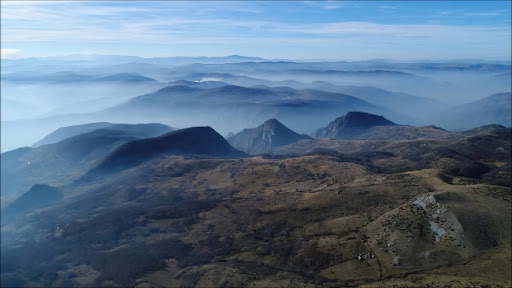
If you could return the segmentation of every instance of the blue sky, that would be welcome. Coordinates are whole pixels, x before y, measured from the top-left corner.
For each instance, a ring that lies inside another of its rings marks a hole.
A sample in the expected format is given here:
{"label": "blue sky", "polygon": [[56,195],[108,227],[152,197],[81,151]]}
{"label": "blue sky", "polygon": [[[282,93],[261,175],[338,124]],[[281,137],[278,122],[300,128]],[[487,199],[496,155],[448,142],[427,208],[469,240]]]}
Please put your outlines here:
{"label": "blue sky", "polygon": [[412,60],[425,59],[466,59],[511,60],[511,1],[287,1],[283,2],[271,1],[231,1],[225,2],[203,1],[180,2],[174,1],[114,1],[110,2],[60,1],[52,2],[30,1],[1,1],[1,37],[2,58],[17,58],[79,54],[135,55],[145,57],[188,56],[223,56],[235,54],[268,58],[353,60],[378,59]]}

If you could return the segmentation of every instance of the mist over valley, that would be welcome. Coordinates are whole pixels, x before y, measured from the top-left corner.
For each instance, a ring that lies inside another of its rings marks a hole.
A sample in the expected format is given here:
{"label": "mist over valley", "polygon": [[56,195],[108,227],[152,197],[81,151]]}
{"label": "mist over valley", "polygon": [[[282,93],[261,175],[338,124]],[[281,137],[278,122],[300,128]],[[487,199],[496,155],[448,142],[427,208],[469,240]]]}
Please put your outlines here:
{"label": "mist over valley", "polygon": [[91,1],[2,1],[0,192],[0,287],[489,287],[512,286],[512,110],[510,46],[510,2],[448,1],[196,1]]}
{"label": "mist over valley", "polygon": [[[95,62],[70,70],[47,73],[39,67],[23,63],[25,71],[2,74],[2,188],[2,285],[128,286],[159,285],[214,286],[279,281],[284,285],[393,285],[397,283],[425,283],[433,266],[444,276],[438,282],[465,286],[475,271],[485,271],[488,265],[479,261],[465,276],[449,276],[443,267],[466,270],[464,262],[489,256],[503,268],[496,279],[483,276],[476,283],[506,285],[510,263],[502,255],[510,255],[511,111],[511,94],[506,90],[508,77],[492,87],[469,91],[461,88],[461,73],[473,74],[472,85],[485,85],[490,77],[510,72],[510,66],[494,64],[367,62],[315,62],[255,60],[231,63],[232,57],[225,57],[226,63],[162,65],[137,57],[137,62],[103,66]],[[31,264],[34,260],[46,264],[35,269]],[[287,281],[277,277],[277,273],[287,273]],[[226,278],[225,268],[236,277]],[[31,258],[14,256],[30,252]],[[430,211],[441,206],[441,214]],[[450,99],[438,95],[454,95]]]}
{"label": "mist over valley", "polygon": [[[385,116],[397,123],[415,125],[437,125],[450,130],[461,130],[489,124],[507,125],[510,121],[510,77],[499,77],[489,84],[489,79],[504,72],[510,74],[510,65],[477,63],[406,63],[387,61],[383,63],[371,61],[363,62],[309,62],[260,60],[247,62],[216,64],[186,64],[176,65],[150,64],[154,60],[150,58],[142,62],[117,64],[115,74],[106,74],[110,66],[101,66],[97,61],[84,66],[93,66],[99,72],[94,73],[88,68],[70,66],[64,71],[48,73],[39,66],[24,64],[25,72],[2,73],[2,127],[5,132],[20,131],[20,137],[2,137],[2,152],[30,145],[60,127],[99,121],[123,123],[138,123],[157,122],[175,127],[211,126],[224,135],[258,125],[270,118],[278,118],[299,133],[310,134],[333,119],[351,111],[363,111]],[[137,67],[148,64],[147,69],[135,73],[131,66]],[[44,59],[43,63],[50,66],[53,61]],[[97,57],[107,62],[108,56]],[[415,75],[427,73],[428,77]],[[470,120],[475,114],[480,116]]]}

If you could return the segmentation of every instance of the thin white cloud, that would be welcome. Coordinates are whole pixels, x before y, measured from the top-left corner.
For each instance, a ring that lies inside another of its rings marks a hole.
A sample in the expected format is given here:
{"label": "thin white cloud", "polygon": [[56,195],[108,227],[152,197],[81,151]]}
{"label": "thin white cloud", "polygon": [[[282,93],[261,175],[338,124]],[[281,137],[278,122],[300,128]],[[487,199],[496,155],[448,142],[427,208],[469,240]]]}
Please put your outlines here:
{"label": "thin white cloud", "polygon": [[[433,25],[426,25],[382,24],[366,22],[338,22],[323,24],[311,24],[293,25],[288,23],[271,21],[260,21],[209,17],[201,18],[191,12],[191,16],[178,16],[168,11],[162,12],[158,7],[106,6],[96,7],[88,5],[77,5],[73,2],[69,5],[54,5],[62,2],[39,2],[35,1],[30,5],[26,3],[20,4],[10,4],[1,11],[2,24],[9,19],[9,25],[2,25],[3,41],[15,41],[45,40],[53,40],[68,37],[72,39],[93,39],[102,40],[109,37],[124,39],[127,34],[133,36],[139,32],[148,36],[136,36],[147,39],[152,35],[158,37],[169,35],[179,35],[188,33],[204,31],[233,34],[261,30],[267,33],[288,33],[314,35],[385,35],[407,37],[431,37],[449,32],[455,35],[486,32],[497,33],[493,27]],[[339,9],[346,2],[320,1],[305,1],[305,5],[326,9]],[[172,2],[174,3],[162,3],[167,7],[187,10],[187,5],[195,5],[195,3]],[[496,12],[467,13],[473,16],[492,15]],[[441,15],[449,15],[450,11],[441,11]],[[93,1],[87,4],[96,5]],[[20,33],[25,33],[25,35],[15,35]],[[233,31],[237,28],[242,31]]]}
{"label": "thin white cloud", "polygon": [[442,11],[438,12],[438,15],[444,16],[448,15],[452,15],[453,13],[454,12],[450,11],[444,10],[446,11]]}
{"label": "thin white cloud", "polygon": [[283,32],[316,35],[330,35],[334,36],[349,35],[358,35],[363,36],[376,35],[400,37],[424,37],[449,36],[456,37],[464,35],[465,36],[484,36],[486,35],[505,36],[511,31],[509,26],[495,27],[466,26],[413,24],[382,24],[367,22],[337,22],[337,23],[303,25],[288,26],[287,24],[277,28]]}
{"label": "thin white cloud", "polygon": [[4,7],[12,7],[29,6],[33,6],[37,4],[53,3],[51,2],[53,1],[1,1],[0,5],[1,5],[2,9]]}
{"label": "thin white cloud", "polygon": [[[239,21],[220,18],[212,18],[211,15],[217,15],[210,11],[210,17],[201,17],[205,12],[213,8],[196,8],[193,13],[177,13],[171,9],[184,10],[189,10],[181,5],[190,3],[175,2],[171,3],[162,3],[167,9],[139,7],[116,7],[104,6],[98,7],[69,5],[53,6],[36,4],[32,5],[13,5],[1,10],[2,20],[10,21],[8,25],[2,26],[2,34],[9,34],[13,32],[22,32],[27,33],[31,30],[42,33],[47,36],[63,34],[63,29],[72,32],[82,32],[102,30],[117,30],[122,34],[125,30],[129,30],[133,33],[151,33],[150,29],[162,29],[166,28],[170,31],[187,29],[196,25],[203,25],[203,30],[214,29],[214,25],[221,28],[237,27],[257,29],[270,23],[263,21]],[[230,11],[253,13],[259,13],[254,9],[245,9],[234,7]],[[21,35],[15,39],[28,39],[27,35]],[[84,35],[71,38],[89,37]],[[181,16],[181,15],[196,14],[193,16]],[[98,34],[99,39],[104,38]],[[43,37],[38,35],[37,39]]]}
{"label": "thin white cloud", "polygon": [[306,5],[311,7],[329,10],[344,8],[342,7],[346,6],[347,2],[335,1],[304,1],[303,3]]}
{"label": "thin white cloud", "polygon": [[[434,24],[384,24],[368,22],[343,22],[294,24],[283,19],[267,17],[262,20],[243,16],[238,13],[259,13],[258,8],[269,9],[267,3],[245,6],[237,2],[230,9],[236,13],[216,13],[224,10],[216,7],[220,3],[202,2],[144,2],[140,5],[130,5],[123,2],[69,2],[33,2],[5,5],[2,0],[1,19],[2,43],[14,47],[21,47],[26,54],[29,49],[18,44],[24,43],[28,45],[38,42],[70,43],[70,47],[79,42],[88,44],[83,46],[106,43],[121,47],[133,44],[195,45],[194,50],[209,46],[204,44],[221,45],[235,49],[248,44],[258,47],[273,47],[275,43],[285,46],[285,41],[299,47],[303,45],[309,47],[311,51],[320,47],[333,47],[350,46],[356,52],[376,44],[383,45],[388,49],[395,45],[397,50],[408,45],[419,47],[431,47],[440,51],[442,47],[466,47],[470,48],[475,46],[474,42],[479,42],[482,47],[504,47],[510,51],[510,26],[462,26]],[[304,4],[319,9],[334,9],[345,8],[352,3],[327,1],[309,1]],[[441,11],[439,15],[449,15],[450,11]],[[380,9],[394,9],[385,5],[381,5]]]}
{"label": "thin white cloud", "polygon": [[[157,44],[165,43],[188,44],[222,43],[235,45],[241,43],[245,43],[250,39],[294,39],[294,43],[314,42],[318,38],[323,38],[322,42],[327,43],[336,39],[364,39],[363,42],[370,43],[380,41],[398,43],[414,43],[423,41],[425,45],[444,45],[448,43],[457,43],[463,45],[476,39],[483,43],[494,43],[494,45],[501,45],[510,40],[510,27],[495,27],[432,25],[381,24],[366,22],[345,22],[322,24],[294,25],[287,23],[250,21],[218,19],[196,19],[177,18],[165,20],[160,19],[117,24],[116,28],[103,25],[87,25],[83,23],[36,28],[15,27],[7,29],[2,28],[2,37],[5,42],[64,41],[113,42],[129,42],[140,41]],[[307,41],[308,37],[314,40]]]}
{"label": "thin white cloud", "polygon": [[466,16],[473,17],[494,17],[502,15],[503,12],[501,11],[491,11],[487,12],[477,12],[467,13],[463,14]]}
{"label": "thin white cloud", "polygon": [[322,8],[330,10],[337,9],[341,8],[343,6],[337,5],[326,5]]}
{"label": "thin white cloud", "polygon": [[21,50],[20,49],[2,48],[1,51],[1,59],[16,59],[20,58],[21,54]]}

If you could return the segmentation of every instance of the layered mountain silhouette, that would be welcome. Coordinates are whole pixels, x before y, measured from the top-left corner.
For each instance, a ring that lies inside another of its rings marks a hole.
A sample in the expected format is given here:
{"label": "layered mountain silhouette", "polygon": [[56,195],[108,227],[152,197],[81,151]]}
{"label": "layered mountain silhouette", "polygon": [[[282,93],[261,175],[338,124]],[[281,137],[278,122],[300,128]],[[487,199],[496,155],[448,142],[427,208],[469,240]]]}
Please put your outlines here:
{"label": "layered mountain silhouette", "polygon": [[55,203],[62,199],[62,194],[57,188],[44,184],[35,184],[25,193],[13,202],[2,211],[2,216],[9,216],[30,211],[39,208]]}
{"label": "layered mountain silhouette", "polygon": [[56,143],[70,137],[100,129],[105,129],[113,131],[123,131],[134,137],[141,138],[145,138],[154,137],[173,131],[173,128],[159,123],[139,124],[114,124],[106,122],[98,122],[96,123],[91,123],[62,127],[49,134],[39,141],[31,146],[33,147],[37,147],[48,144]]}
{"label": "layered mountain silhouette", "polygon": [[109,75],[95,78],[94,81],[116,82],[124,82],[128,83],[141,82],[156,82],[156,80],[151,78],[134,73],[118,73],[120,74]]}
{"label": "layered mountain silhouette", "polygon": [[310,84],[312,88],[331,92],[348,94],[373,104],[382,106],[395,111],[411,116],[409,119],[404,118],[409,125],[412,120],[423,120],[424,115],[427,122],[430,117],[427,117],[431,111],[436,111],[445,104],[439,101],[406,93],[388,91],[380,88],[368,86],[350,86],[336,85],[323,81],[316,81]]}
{"label": "layered mountain silhouette", "polygon": [[453,129],[468,129],[485,125],[494,124],[498,124],[506,126],[510,126],[512,122],[512,114],[511,110],[512,100],[512,95],[509,91],[508,93],[497,93],[479,100],[455,107],[446,112],[446,115],[442,116],[440,121],[444,127],[444,122],[452,124],[445,126]]}
{"label": "layered mountain silhouette", "polygon": [[277,96],[275,92],[266,89],[242,87],[242,86],[229,85],[205,89],[198,88],[185,85],[173,85],[148,94],[136,97],[119,107],[124,108],[142,107],[147,109],[164,108],[162,105],[171,105],[182,102],[203,103],[217,103],[220,101],[224,104],[232,102],[248,102],[259,101]]}
{"label": "layered mountain silhouette", "polygon": [[[239,131],[248,127],[255,127],[271,118],[276,118],[286,123],[290,128],[299,133],[308,133],[317,129],[331,120],[350,111],[364,111],[369,113],[391,115],[396,116],[390,110],[349,95],[310,89],[298,90],[286,87],[246,87],[231,85],[207,89],[201,89],[193,86],[179,85],[174,85],[154,92],[136,97],[122,104],[101,111],[96,114],[98,118],[115,117],[121,119],[136,112],[137,117],[146,121],[153,121],[158,118],[162,121],[172,121],[175,125],[183,127],[198,126],[211,126],[224,135],[233,130]],[[196,117],[199,113],[202,117]]]}
{"label": "layered mountain silhouette", "polygon": [[345,115],[334,120],[325,127],[318,130],[314,133],[315,138],[347,139],[353,139],[365,132],[369,129],[376,126],[383,126],[396,125],[395,123],[390,121],[382,116],[361,112],[350,112]]}
{"label": "layered mountain silhouette", "polygon": [[1,174],[2,178],[1,185],[2,197],[20,193],[37,183],[44,183],[57,182],[76,177],[85,172],[97,160],[105,156],[119,146],[127,142],[142,138],[158,136],[173,129],[168,126],[160,124],[124,124],[93,123],[69,127],[60,128],[40,141],[52,142],[64,137],[99,127],[106,127],[66,138],[56,143],[48,144],[33,148],[27,147],[21,148],[1,154]]}
{"label": "layered mountain silhouette", "polygon": [[111,172],[129,168],[140,164],[163,154],[171,154],[175,155],[192,154],[203,155],[226,158],[247,156],[246,154],[233,148],[223,137],[210,127],[194,127],[177,130],[158,137],[132,141],[124,144],[105,157],[99,165],[90,171],[87,176],[95,176],[104,172]]}
{"label": "layered mountain silhouette", "polygon": [[251,129],[246,129],[228,138],[229,143],[234,147],[249,154],[259,154],[268,152],[272,148],[283,146],[304,139],[312,139],[309,136],[296,133],[285,126],[275,119],[269,119],[258,127]]}
{"label": "layered mountain silhouette", "polygon": [[119,106],[125,108],[133,105],[172,104],[178,101],[185,101],[192,102],[196,101],[217,103],[215,101],[232,102],[240,103],[244,102],[265,101],[271,103],[285,103],[288,98],[293,104],[296,100],[313,101],[329,101],[344,102],[345,105],[356,105],[374,107],[373,105],[356,97],[340,93],[335,93],[312,89],[308,89],[298,90],[287,87],[272,87],[260,86],[246,87],[234,85],[227,85],[205,89],[197,88],[198,85],[185,85],[185,83],[179,82],[183,85],[173,85],[148,94],[136,97],[124,104]]}
{"label": "layered mountain silhouette", "polygon": [[56,143],[70,137],[89,132],[99,129],[108,127],[113,124],[106,122],[97,122],[95,123],[91,123],[62,127],[49,134],[39,141],[32,145],[32,147],[37,147],[48,144]]}
{"label": "layered mountain silhouette", "polygon": [[181,85],[193,87],[203,89],[208,89],[215,88],[228,85],[230,85],[224,82],[214,81],[195,81],[181,80],[177,80],[167,83],[170,85],[177,85],[175,86]]}
{"label": "layered mountain silhouette", "polygon": [[13,73],[2,75],[6,80],[20,82],[43,83],[77,83],[106,82],[120,82],[125,84],[142,83],[144,82],[149,83],[156,83],[156,80],[136,73],[122,73],[100,76],[81,74],[70,72],[59,72],[48,74],[24,73]]}

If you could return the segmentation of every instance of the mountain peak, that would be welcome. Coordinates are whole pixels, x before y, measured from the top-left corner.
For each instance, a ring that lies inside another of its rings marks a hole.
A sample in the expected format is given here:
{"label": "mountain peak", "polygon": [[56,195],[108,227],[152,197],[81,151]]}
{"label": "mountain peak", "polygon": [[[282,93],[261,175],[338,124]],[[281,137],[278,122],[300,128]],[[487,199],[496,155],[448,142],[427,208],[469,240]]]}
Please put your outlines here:
{"label": "mountain peak", "polygon": [[[380,116],[373,114],[363,112],[353,111],[354,112],[349,112],[345,115],[341,117],[337,118],[339,119],[343,119],[346,123],[353,124],[363,124],[367,123],[372,124],[384,124],[391,125],[396,124],[388,120],[381,115]],[[379,125],[373,125],[376,126],[381,126]]]}
{"label": "mountain peak", "polygon": [[376,126],[381,126],[396,125],[395,123],[381,116],[363,112],[348,112],[348,113],[332,121],[327,127],[319,129],[315,134],[316,139],[317,138],[351,139],[355,136],[364,132],[370,128]]}
{"label": "mountain peak", "polygon": [[339,125],[342,125],[346,127],[364,127],[369,128],[375,126],[379,126],[396,125],[394,122],[390,121],[382,116],[377,115],[363,112],[348,112],[347,114],[341,117],[337,118],[334,122]]}
{"label": "mountain peak", "polygon": [[170,154],[177,155],[192,154],[205,155],[215,157],[242,157],[246,154],[235,149],[219,134],[212,127],[206,126],[204,127],[194,127],[177,130],[154,138],[150,138],[135,140],[124,144],[108,155],[93,171],[91,169],[92,174],[100,174],[107,171],[121,170],[129,168],[150,160],[162,154]]}
{"label": "mountain peak", "polygon": [[262,124],[262,126],[277,127],[283,127],[287,128],[285,126],[276,119],[274,118],[270,118],[272,119],[269,119]]}
{"label": "mountain peak", "polygon": [[229,138],[228,141],[236,148],[250,154],[259,154],[268,152],[273,148],[286,145],[304,139],[311,139],[307,136],[298,134],[285,126],[276,119],[275,118],[271,118],[258,127],[250,129],[245,129],[241,132]]}

